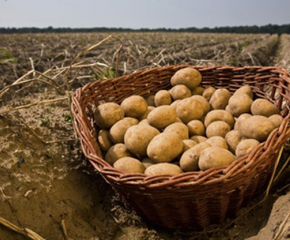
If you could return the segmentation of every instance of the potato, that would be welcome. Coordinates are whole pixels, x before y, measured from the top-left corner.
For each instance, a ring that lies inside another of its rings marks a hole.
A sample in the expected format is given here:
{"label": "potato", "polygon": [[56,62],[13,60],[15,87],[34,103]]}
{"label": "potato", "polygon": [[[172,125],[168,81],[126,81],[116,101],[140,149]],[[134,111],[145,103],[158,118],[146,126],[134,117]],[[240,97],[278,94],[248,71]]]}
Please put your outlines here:
{"label": "potato", "polygon": [[183,148],[183,142],[181,138],[175,133],[169,132],[163,132],[153,138],[149,144],[147,150],[147,154],[149,158],[158,163],[165,162],[169,162],[173,160],[175,158],[182,152]]}
{"label": "potato", "polygon": [[216,90],[214,87],[210,86],[205,88],[203,93],[202,96],[206,98],[208,102],[209,102],[213,94]]}
{"label": "potato", "polygon": [[188,67],[181,69],[176,72],[175,73],[171,78],[170,82],[172,86],[178,85],[179,84],[183,84],[189,88],[191,90],[192,90],[200,84],[202,79],[202,76],[199,71],[191,67]]}
{"label": "potato", "polygon": [[279,114],[273,114],[275,115],[271,115],[271,116],[267,118],[274,124],[275,128],[276,128],[280,126],[283,120],[283,117]]}
{"label": "potato", "polygon": [[182,99],[178,99],[178,100],[173,101],[171,105],[170,106],[176,111],[177,106],[181,100]]}
{"label": "potato", "polygon": [[188,98],[181,100],[177,106],[176,111],[177,116],[183,123],[187,124],[189,121],[194,120],[199,120],[203,117],[204,113],[204,110],[202,104],[198,100],[191,98]]}
{"label": "potato", "polygon": [[247,94],[243,93],[238,93],[240,94],[235,94],[231,97],[230,98],[228,104],[230,113],[235,117],[239,117],[241,114],[246,113],[251,113],[251,106],[253,102],[253,100]]}
{"label": "potato", "polygon": [[191,121],[187,123],[187,126],[189,131],[189,135],[190,137],[196,135],[204,135],[205,133],[205,128],[203,123],[201,122],[203,121],[197,120],[191,120]]}
{"label": "potato", "polygon": [[172,100],[170,92],[166,90],[159,90],[155,95],[154,102],[156,107],[164,105],[170,105],[172,102]]}
{"label": "potato", "polygon": [[159,131],[155,128],[149,125],[145,124],[137,124],[139,125],[130,126],[132,127],[128,128],[125,134],[124,139],[125,144],[129,151],[136,155],[140,157],[145,157],[146,155],[147,147],[150,142],[153,138],[159,134]]}
{"label": "potato", "polygon": [[174,164],[170,163],[158,163],[153,165],[152,165],[147,168],[146,169],[144,173],[147,175],[175,175],[179,174],[183,172],[181,168],[178,166]]}
{"label": "potato", "polygon": [[119,159],[113,164],[114,168],[115,168],[122,171],[126,173],[144,173],[145,169],[144,165],[137,159],[130,157],[124,157]]}
{"label": "potato", "polygon": [[244,138],[239,131],[235,130],[232,130],[228,132],[225,137],[225,140],[228,146],[229,150],[233,153],[235,153],[236,148],[237,146]]}
{"label": "potato", "polygon": [[125,114],[125,116],[129,117],[138,118],[142,116],[147,110],[148,105],[147,104],[146,100],[141,96],[137,95],[131,95],[122,101],[120,105],[124,110]]}
{"label": "potato", "polygon": [[208,143],[204,142],[196,145],[184,152],[180,158],[180,163],[179,161],[180,166],[183,171],[191,171],[198,170],[198,163],[201,152],[205,149],[210,147],[212,146]]}
{"label": "potato", "polygon": [[183,153],[187,150],[196,145],[197,145],[197,142],[194,141],[190,139],[184,139],[183,142],[183,148],[182,153]]}
{"label": "potato", "polygon": [[112,102],[108,102],[100,105],[95,109],[94,116],[96,123],[101,129],[108,129],[118,121],[124,118],[124,115],[125,113],[121,106],[117,104]]}
{"label": "potato", "polygon": [[188,128],[184,123],[180,122],[177,122],[173,123],[169,125],[165,128],[163,132],[171,132],[175,133],[182,139],[188,139],[189,137],[189,132]]}
{"label": "potato", "polygon": [[235,161],[236,158],[235,155],[230,152],[230,151],[223,148],[217,147],[210,147],[203,150],[200,155],[198,163],[199,167],[202,171],[215,167],[221,167],[226,166],[230,164]]}
{"label": "potato", "polygon": [[139,118],[140,121],[147,118],[148,114],[154,109],[156,108],[153,106],[148,106],[146,112],[140,117]]}
{"label": "potato", "polygon": [[260,143],[260,142],[254,139],[247,139],[240,141],[240,142],[237,146],[235,152],[237,158],[250,154]]}
{"label": "potato", "polygon": [[233,128],[235,121],[234,117],[228,111],[224,110],[211,110],[206,116],[204,120],[204,124],[206,128],[213,122],[216,121],[223,121],[229,124],[231,128]]}
{"label": "potato", "polygon": [[265,99],[256,99],[253,103],[251,107],[252,116],[253,115],[261,115],[266,117],[270,117],[272,115],[276,114],[280,114],[280,112],[278,108],[272,103],[269,101]]}
{"label": "potato", "polygon": [[199,86],[195,87],[191,92],[191,95],[202,95],[205,89],[203,88],[204,87]]}
{"label": "potato", "polygon": [[218,89],[213,93],[212,97],[211,97],[209,102],[212,108],[215,109],[225,109],[228,104],[228,102],[231,96],[231,94],[227,89],[221,88],[223,89]]}
{"label": "potato", "polygon": [[251,87],[249,85],[245,85],[241,87],[234,92],[234,95],[242,93],[243,94],[247,94],[252,100],[253,98],[253,93]]}
{"label": "potato", "polygon": [[245,120],[251,117],[253,115],[246,113],[245,114],[241,114],[237,119],[234,126],[234,130],[240,131],[241,133],[241,128],[242,124],[244,121]]}
{"label": "potato", "polygon": [[199,135],[195,135],[190,138],[190,139],[196,142],[197,143],[205,142],[208,138],[207,138],[204,136]]}
{"label": "potato", "polygon": [[274,129],[275,127],[274,125],[267,117],[263,116],[251,116],[251,117],[243,121],[241,128],[241,134],[247,138],[255,139],[261,142],[265,141],[269,135]]}
{"label": "potato", "polygon": [[223,121],[214,121],[216,122],[212,122],[206,129],[206,136],[209,138],[215,136],[220,136],[224,138],[226,135],[231,129],[230,125],[227,123]]}
{"label": "potato", "polygon": [[97,139],[101,150],[106,152],[106,151],[110,150],[109,149],[113,144],[111,140],[110,139],[109,135],[109,131],[104,129],[101,129],[98,133]]}
{"label": "potato", "polygon": [[146,157],[141,160],[143,161],[141,161],[145,168],[147,168],[152,165],[156,163],[151,159],[147,157]]}
{"label": "potato", "polygon": [[114,143],[124,143],[124,136],[128,128],[139,123],[138,119],[130,117],[125,117],[117,122],[111,127],[109,132],[110,140]]}
{"label": "potato", "polygon": [[206,98],[203,97],[203,96],[197,95],[195,95],[190,98],[195,99],[197,100],[201,103],[204,110],[204,115],[205,115],[209,112],[211,108],[209,103]]}
{"label": "potato", "polygon": [[191,92],[189,88],[182,84],[178,84],[171,88],[170,92],[171,96],[174,100],[182,99],[186,98],[191,97]]}
{"label": "potato", "polygon": [[226,141],[225,138],[218,136],[214,136],[209,138],[205,141],[205,142],[209,143],[211,146],[216,147],[220,147],[226,149],[228,149],[228,146]]}
{"label": "potato", "polygon": [[147,102],[147,106],[151,106],[155,107],[155,103],[154,98],[155,100],[155,95],[150,95],[146,97],[145,100]]}
{"label": "potato", "polygon": [[130,157],[134,156],[132,154],[125,145],[126,144],[120,143],[113,145],[107,152],[105,155],[105,159],[108,163],[112,165],[119,159],[123,157]]}
{"label": "potato", "polygon": [[173,123],[174,123],[177,117],[177,115],[173,107],[166,105],[164,105],[162,106],[157,107],[150,112],[147,117],[148,123],[152,126],[160,130]]}

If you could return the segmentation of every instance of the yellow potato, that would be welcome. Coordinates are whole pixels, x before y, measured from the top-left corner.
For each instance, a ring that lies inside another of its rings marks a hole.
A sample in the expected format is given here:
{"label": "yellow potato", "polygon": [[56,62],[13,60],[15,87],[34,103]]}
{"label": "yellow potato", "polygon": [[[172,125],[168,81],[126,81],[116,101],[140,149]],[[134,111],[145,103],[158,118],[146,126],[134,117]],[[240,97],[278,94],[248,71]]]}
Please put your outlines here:
{"label": "yellow potato", "polygon": [[202,96],[206,98],[208,102],[209,102],[213,94],[216,90],[214,87],[210,86],[205,88],[203,93]]}
{"label": "yellow potato", "polygon": [[197,143],[205,142],[208,138],[207,138],[204,136],[199,135],[195,135],[190,138],[190,139],[196,142]]}
{"label": "yellow potato", "polygon": [[202,79],[202,76],[199,71],[191,67],[187,67],[177,71],[172,77],[170,81],[171,85],[174,86],[179,84],[183,84],[189,88],[191,90],[192,90],[200,84]]}
{"label": "yellow potato", "polygon": [[124,118],[124,110],[117,104],[112,102],[108,102],[100,105],[95,109],[94,115],[96,123],[101,129],[107,129],[109,128],[118,121]]}
{"label": "yellow potato", "polygon": [[139,125],[130,126],[132,127],[128,128],[125,134],[124,139],[125,144],[129,151],[136,155],[140,157],[145,157],[146,155],[147,147],[150,142],[153,138],[159,134],[159,131],[155,128],[149,125],[145,124],[137,124]]}
{"label": "yellow potato", "polygon": [[172,98],[170,92],[166,90],[159,90],[155,95],[154,102],[156,107],[164,105],[170,105],[172,102]]}
{"label": "yellow potato", "polygon": [[148,106],[152,106],[155,107],[155,103],[154,98],[155,100],[155,95],[150,95],[145,98],[145,99],[147,103]]}
{"label": "yellow potato", "polygon": [[204,110],[204,115],[205,115],[209,112],[211,108],[209,103],[206,98],[203,97],[203,96],[197,95],[195,95],[190,98],[195,99],[197,100],[201,103]]}
{"label": "yellow potato", "polygon": [[229,124],[231,128],[233,128],[235,121],[234,116],[233,118],[232,114],[225,110],[221,110],[221,109],[219,110],[213,110],[209,112],[206,116],[204,120],[204,124],[206,128],[213,122],[216,121],[223,121]]}
{"label": "yellow potato", "polygon": [[112,165],[119,159],[123,157],[130,157],[134,156],[132,154],[125,145],[126,144],[120,143],[113,145],[107,152],[105,155],[105,159],[108,163]]}
{"label": "yellow potato", "polygon": [[178,103],[176,110],[177,117],[184,123],[187,124],[189,121],[194,120],[199,120],[203,117],[204,113],[203,105],[197,100],[190,97],[182,100]]}
{"label": "yellow potato", "polygon": [[247,113],[251,113],[251,106],[253,102],[252,98],[250,98],[248,94],[242,93],[238,93],[240,94],[234,94],[229,100],[228,104],[230,113],[235,117],[238,117],[242,114]]}
{"label": "yellow potato", "polygon": [[141,96],[137,95],[131,95],[122,101],[120,105],[124,110],[125,114],[125,116],[129,117],[138,118],[142,116],[147,110],[148,105],[147,104],[146,100]]}
{"label": "yellow potato", "polygon": [[170,162],[174,159],[182,152],[183,148],[183,142],[181,138],[175,133],[169,132],[163,132],[153,138],[150,142],[147,148],[147,154],[149,158],[158,163],[165,162]]}
{"label": "yellow potato", "polygon": [[266,117],[270,117],[272,115],[276,114],[280,114],[280,112],[278,108],[272,103],[269,101],[265,99],[256,99],[252,104],[251,109],[252,115],[261,115]]}
{"label": "yellow potato", "polygon": [[236,94],[241,94],[239,93],[246,94],[252,99],[253,99],[253,93],[251,87],[249,85],[245,85],[241,87],[234,92],[234,96]]}
{"label": "yellow potato", "polygon": [[156,108],[153,106],[148,106],[146,112],[140,117],[139,118],[140,121],[147,118],[148,114],[154,109]]}
{"label": "yellow potato", "polygon": [[275,115],[271,115],[269,118],[270,121],[274,124],[275,128],[280,127],[281,124],[283,120],[283,117],[279,114],[274,114]]}
{"label": "yellow potato", "polygon": [[204,135],[205,133],[205,128],[203,123],[201,122],[203,121],[197,120],[191,120],[191,121],[187,123],[187,126],[189,131],[189,135],[190,137],[196,135]]}
{"label": "yellow potato", "polygon": [[115,168],[122,171],[126,173],[144,173],[145,169],[144,165],[137,159],[130,157],[124,157],[119,159],[113,164],[114,168]]}
{"label": "yellow potato", "polygon": [[227,123],[223,121],[213,121],[206,129],[206,136],[209,138],[215,136],[220,136],[224,138],[226,135],[231,129],[230,125]]}
{"label": "yellow potato", "polygon": [[245,122],[243,121],[251,117],[253,115],[246,113],[245,114],[241,114],[237,119],[234,126],[234,130],[236,130],[240,132],[241,132],[242,123]]}
{"label": "yellow potato", "polygon": [[218,136],[214,136],[209,138],[205,141],[205,142],[209,143],[211,146],[216,147],[220,147],[226,149],[228,149],[228,146],[226,141],[225,138]]}
{"label": "yellow potato", "polygon": [[109,132],[110,140],[114,143],[124,143],[124,136],[128,128],[139,123],[138,119],[130,117],[125,117],[117,122],[111,127]]}
{"label": "yellow potato", "polygon": [[238,158],[249,154],[260,144],[260,142],[254,139],[246,139],[241,141],[240,142],[236,148],[235,153]]}
{"label": "yellow potato", "polygon": [[178,166],[174,164],[170,163],[157,163],[152,165],[147,168],[146,169],[144,173],[147,175],[175,175],[179,174],[183,172],[181,168]]}
{"label": "yellow potato", "polygon": [[257,116],[252,116],[242,122],[241,130],[241,134],[247,138],[255,139],[261,142],[265,141],[269,135],[274,129],[275,127],[274,125],[267,117],[263,116],[259,116],[255,115]]}
{"label": "yellow potato", "polygon": [[183,148],[182,153],[183,153],[192,147],[198,144],[197,143],[197,142],[194,141],[190,139],[184,139],[183,142]]}
{"label": "yellow potato", "polygon": [[183,153],[180,158],[180,163],[179,161],[180,166],[183,171],[191,171],[198,170],[198,163],[201,152],[205,149],[211,147],[211,145],[210,144],[206,142],[202,142],[192,147]]}
{"label": "yellow potato", "polygon": [[150,112],[147,117],[148,123],[152,126],[160,130],[175,122],[177,117],[177,115],[173,107],[166,105],[161,106],[157,107]]}
{"label": "yellow potato", "polygon": [[204,149],[200,154],[198,163],[199,167],[202,171],[215,167],[224,167],[230,164],[235,161],[236,158],[235,155],[230,152],[230,151],[223,148],[217,147],[211,147]]}
{"label": "yellow potato", "polygon": [[213,93],[212,97],[211,97],[209,102],[212,108],[215,109],[225,109],[228,104],[228,102],[231,96],[231,94],[227,89],[221,88],[223,89],[218,89]]}
{"label": "yellow potato", "polygon": [[177,122],[173,123],[169,125],[165,128],[163,132],[170,132],[175,133],[182,139],[188,139],[189,137],[189,132],[188,128],[184,123],[180,122]]}
{"label": "yellow potato", "polygon": [[170,106],[176,111],[177,106],[181,100],[182,99],[178,99],[178,100],[173,101],[171,105]]}
{"label": "yellow potato", "polygon": [[191,92],[191,95],[203,95],[203,93],[205,89],[203,87],[199,86],[195,87]]}
{"label": "yellow potato", "polygon": [[148,157],[146,157],[141,160],[143,161],[141,161],[145,168],[147,168],[152,165],[156,163],[151,159]]}
{"label": "yellow potato", "polygon": [[182,99],[186,98],[191,97],[191,92],[189,88],[182,84],[178,84],[171,88],[170,92],[171,96],[174,100]]}
{"label": "yellow potato", "polygon": [[235,130],[232,130],[226,134],[225,139],[229,148],[229,149],[232,153],[236,153],[235,152],[237,146],[244,138],[239,131]]}
{"label": "yellow potato", "polygon": [[110,139],[109,135],[109,131],[104,129],[101,129],[98,133],[98,137],[97,137],[100,148],[103,151],[108,151],[109,149],[113,144],[111,140]]}

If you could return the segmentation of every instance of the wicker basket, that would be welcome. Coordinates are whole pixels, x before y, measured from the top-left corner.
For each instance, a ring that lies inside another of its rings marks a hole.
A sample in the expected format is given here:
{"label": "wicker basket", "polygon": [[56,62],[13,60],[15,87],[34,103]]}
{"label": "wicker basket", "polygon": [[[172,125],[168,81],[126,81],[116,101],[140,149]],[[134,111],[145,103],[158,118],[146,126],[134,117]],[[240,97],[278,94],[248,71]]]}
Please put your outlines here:
{"label": "wicker basket", "polygon": [[159,89],[170,89],[170,77],[178,70],[191,65],[174,65],[139,71],[132,74],[104,81],[90,83],[81,88],[77,89],[72,99],[72,108],[75,126],[79,137],[84,154],[107,182],[122,195],[138,214],[148,220],[158,225],[171,229],[203,228],[213,223],[220,223],[228,217],[233,215],[244,205],[250,201],[255,194],[261,194],[272,173],[279,149],[287,142],[290,136],[289,108],[290,102],[290,77],[287,71],[278,67],[233,67],[219,66],[211,67],[191,66],[202,72],[202,86],[213,86],[217,88],[225,88],[233,92],[243,85],[250,85],[256,97],[268,99],[277,105],[281,113],[285,117],[280,127],[274,130],[265,142],[260,144],[250,155],[238,159],[232,164],[225,168],[214,168],[203,172],[199,171],[188,172],[173,176],[162,175],[158,176],[147,176],[143,174],[125,174],[111,167],[103,158],[96,139],[97,130],[94,123],[93,114],[94,107],[102,103],[111,101],[119,103],[128,96],[135,94],[145,96],[156,93]]}

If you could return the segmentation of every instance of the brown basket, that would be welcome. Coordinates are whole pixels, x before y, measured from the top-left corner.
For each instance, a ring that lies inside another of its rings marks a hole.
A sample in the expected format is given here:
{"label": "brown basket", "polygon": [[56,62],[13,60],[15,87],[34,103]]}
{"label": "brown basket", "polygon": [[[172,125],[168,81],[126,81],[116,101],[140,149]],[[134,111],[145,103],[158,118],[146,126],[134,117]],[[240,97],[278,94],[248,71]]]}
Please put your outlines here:
{"label": "brown basket", "polygon": [[191,66],[200,71],[203,77],[202,86],[213,86],[217,88],[226,88],[233,92],[243,85],[250,85],[256,97],[267,99],[276,104],[285,118],[280,127],[274,130],[265,142],[260,144],[250,155],[238,159],[232,164],[225,168],[215,168],[204,171],[194,171],[172,176],[163,175],[157,176],[147,176],[143,174],[126,174],[111,167],[103,158],[96,139],[96,130],[93,117],[93,108],[102,103],[111,101],[119,103],[127,97],[134,94],[144,96],[156,93],[159,89],[170,89],[170,77],[178,70],[191,65],[173,65],[141,71],[128,75],[109,80],[90,83],[81,88],[77,89],[72,99],[72,110],[74,117],[74,121],[84,154],[107,182],[122,195],[139,215],[152,222],[161,226],[172,229],[203,228],[213,223],[219,223],[234,214],[256,194],[261,194],[272,173],[279,150],[288,140],[290,136],[289,108],[290,102],[290,77],[287,71],[278,67],[229,67],[219,66],[211,67]]}

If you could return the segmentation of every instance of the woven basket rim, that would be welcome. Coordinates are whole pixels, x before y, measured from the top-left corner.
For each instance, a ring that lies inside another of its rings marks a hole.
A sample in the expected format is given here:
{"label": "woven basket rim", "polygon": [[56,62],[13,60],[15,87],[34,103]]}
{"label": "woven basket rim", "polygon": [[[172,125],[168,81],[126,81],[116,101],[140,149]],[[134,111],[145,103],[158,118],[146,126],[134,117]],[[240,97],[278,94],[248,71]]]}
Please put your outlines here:
{"label": "woven basket rim", "polygon": [[[85,145],[87,144],[80,135],[81,141],[82,149],[86,157],[91,163],[107,181],[122,185],[129,185],[153,189],[157,188],[172,187],[187,187],[195,185],[210,184],[215,184],[222,181],[226,181],[232,178],[238,177],[243,172],[256,168],[263,159],[274,151],[278,151],[285,143],[290,136],[290,113],[288,113],[286,117],[284,117],[282,124],[272,132],[265,142],[260,143],[249,155],[238,158],[231,164],[225,167],[212,168],[205,171],[198,171],[184,172],[177,175],[159,175],[151,176],[141,173],[125,173],[114,168],[96,153],[89,152]],[[163,67],[158,67],[140,70],[130,74],[111,79],[105,80],[103,83],[115,81],[132,76],[145,75],[155,71],[163,71],[171,67],[193,67],[199,70],[207,71],[211,69],[222,70],[229,70],[236,72],[254,69],[262,72],[272,70],[277,72],[283,74],[290,86],[290,75],[284,68],[273,66],[268,66],[264,67],[260,66],[252,66],[236,67],[223,65],[211,66],[197,66],[186,64],[179,65],[171,65]],[[76,125],[80,124],[76,121],[82,117],[75,117],[78,115],[86,114],[83,112],[80,114],[75,109],[81,99],[82,91],[90,87],[90,83],[81,88],[78,88],[72,98],[72,110]]]}

